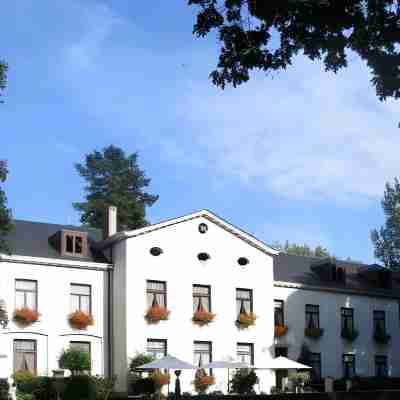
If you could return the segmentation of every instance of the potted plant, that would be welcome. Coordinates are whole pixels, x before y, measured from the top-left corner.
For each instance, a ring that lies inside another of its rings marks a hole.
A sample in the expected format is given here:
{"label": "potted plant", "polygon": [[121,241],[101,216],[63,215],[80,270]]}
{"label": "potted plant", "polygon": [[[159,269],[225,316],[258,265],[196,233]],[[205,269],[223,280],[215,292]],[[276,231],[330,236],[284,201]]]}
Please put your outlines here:
{"label": "potted plant", "polygon": [[156,323],[163,320],[168,320],[170,312],[167,310],[165,306],[159,305],[159,304],[155,295],[151,306],[146,312],[145,316],[146,320],[150,323]]}
{"label": "potted plant", "polygon": [[14,322],[18,324],[23,326],[27,326],[35,322],[37,322],[41,314],[36,310],[31,309],[26,307],[18,309],[15,309],[13,316],[13,318]]}
{"label": "potted plant", "polygon": [[275,325],[275,331],[274,329],[275,337],[281,337],[287,334],[288,330],[288,327],[284,325]]}
{"label": "potted plant", "polygon": [[91,370],[91,360],[90,355],[88,352],[77,349],[70,348],[63,351],[60,357],[59,361],[59,365],[61,369],[66,369],[70,370],[72,376],[80,375]]}
{"label": "potted plant", "polygon": [[321,337],[323,335],[324,331],[322,328],[312,327],[307,327],[309,328],[305,328],[305,336],[306,336],[313,339],[317,339]]}
{"label": "potted plant", "polygon": [[254,370],[252,369],[237,369],[229,383],[230,389],[230,393],[243,394],[255,394],[254,386],[259,383],[259,379]]}
{"label": "potted plant", "polygon": [[87,327],[93,325],[94,321],[93,316],[82,311],[76,311],[68,315],[68,321],[71,327],[77,329],[87,329]]}
{"label": "potted plant", "polygon": [[193,322],[201,326],[206,325],[213,321],[216,315],[206,310],[203,305],[201,301],[200,300],[197,309],[194,313],[192,318]]}
{"label": "potted plant", "polygon": [[157,370],[153,372],[152,372],[150,376],[151,379],[153,380],[156,387],[159,391],[165,385],[169,384],[170,380],[170,375],[162,372],[158,370]]}
{"label": "potted plant", "polygon": [[237,321],[238,326],[241,327],[246,328],[250,326],[255,325],[256,318],[257,318],[255,314],[252,312],[248,312],[244,311],[246,312],[240,312]]}
{"label": "potted plant", "polygon": [[206,371],[202,368],[201,368],[196,371],[194,382],[193,382],[195,390],[198,394],[205,394],[211,385],[215,384],[215,379],[212,375],[207,375]]}

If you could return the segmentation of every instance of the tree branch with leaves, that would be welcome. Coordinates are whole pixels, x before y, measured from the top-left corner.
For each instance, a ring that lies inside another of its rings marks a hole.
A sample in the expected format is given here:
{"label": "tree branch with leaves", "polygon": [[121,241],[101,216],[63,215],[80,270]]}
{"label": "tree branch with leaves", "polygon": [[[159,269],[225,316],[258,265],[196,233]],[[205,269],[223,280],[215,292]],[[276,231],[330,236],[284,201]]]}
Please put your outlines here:
{"label": "tree branch with leaves", "polygon": [[[0,252],[10,252],[10,248],[6,241],[6,237],[12,229],[13,227],[11,210],[7,206],[7,198],[4,190],[0,187]],[[0,159],[0,183],[4,183],[6,181],[8,174],[8,169],[6,161]]]}

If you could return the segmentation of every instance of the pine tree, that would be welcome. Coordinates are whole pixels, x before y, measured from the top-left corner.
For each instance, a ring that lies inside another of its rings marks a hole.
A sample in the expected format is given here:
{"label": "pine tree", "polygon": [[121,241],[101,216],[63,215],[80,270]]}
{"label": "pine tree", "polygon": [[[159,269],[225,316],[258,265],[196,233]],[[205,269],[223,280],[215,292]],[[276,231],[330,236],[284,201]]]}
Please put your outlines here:
{"label": "pine tree", "polygon": [[[12,230],[13,225],[12,220],[11,210],[7,208],[7,199],[4,191],[0,186],[0,252],[10,252],[10,249],[6,241],[6,237],[8,233]],[[4,183],[7,178],[8,172],[7,164],[4,160],[0,160],[0,183]]]}
{"label": "pine tree", "polygon": [[385,217],[385,225],[378,230],[376,229],[371,232],[371,239],[375,248],[374,254],[376,258],[382,261],[386,267],[396,270],[396,269],[400,269],[400,182],[396,177],[394,180],[394,184],[386,183],[383,200],[381,202]]}
{"label": "pine tree", "polygon": [[145,175],[144,171],[140,169],[137,163],[138,153],[126,155],[123,150],[110,144],[102,152],[96,151],[86,155],[84,164],[76,164],[77,172],[87,181],[86,192],[86,201],[74,203],[73,207],[81,213],[81,222],[95,228],[102,228],[104,223],[104,212],[107,206],[116,206],[118,210],[118,230],[127,230],[139,228],[148,224],[145,217],[146,207],[154,204],[158,197],[143,190],[150,185],[150,180]]}

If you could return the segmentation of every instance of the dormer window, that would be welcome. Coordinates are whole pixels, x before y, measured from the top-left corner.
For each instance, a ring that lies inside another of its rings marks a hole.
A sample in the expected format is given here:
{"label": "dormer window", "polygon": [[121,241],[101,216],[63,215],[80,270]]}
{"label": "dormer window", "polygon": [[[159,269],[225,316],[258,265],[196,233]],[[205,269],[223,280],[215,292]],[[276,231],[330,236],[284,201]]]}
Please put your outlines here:
{"label": "dormer window", "polygon": [[61,250],[61,254],[64,255],[78,257],[87,257],[87,232],[72,231],[62,230]]}

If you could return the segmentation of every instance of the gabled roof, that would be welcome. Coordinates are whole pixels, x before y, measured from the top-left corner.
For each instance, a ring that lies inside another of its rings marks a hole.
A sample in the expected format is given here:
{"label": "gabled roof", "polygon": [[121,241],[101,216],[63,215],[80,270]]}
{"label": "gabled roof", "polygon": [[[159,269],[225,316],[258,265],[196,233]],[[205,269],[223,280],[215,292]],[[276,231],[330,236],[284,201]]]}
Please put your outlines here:
{"label": "gabled roof", "polygon": [[[104,256],[93,247],[93,243],[101,239],[102,232],[98,230],[80,226],[62,225],[46,223],[21,220],[13,220],[14,228],[6,237],[6,242],[10,250],[11,255],[46,258],[72,260],[76,261],[101,262],[106,262]],[[49,238],[61,230],[70,230],[82,232],[87,232],[88,236],[88,252],[87,257],[76,257],[62,256],[58,250],[49,243]]]}
{"label": "gabled roof", "polygon": [[213,223],[252,246],[265,253],[273,256],[279,254],[279,251],[269,246],[257,238],[241,229],[240,229],[206,209],[180,217],[167,220],[135,230],[119,232],[103,241],[98,244],[99,249],[107,248],[117,242],[127,239],[143,235],[178,224],[198,218],[204,218]]}

